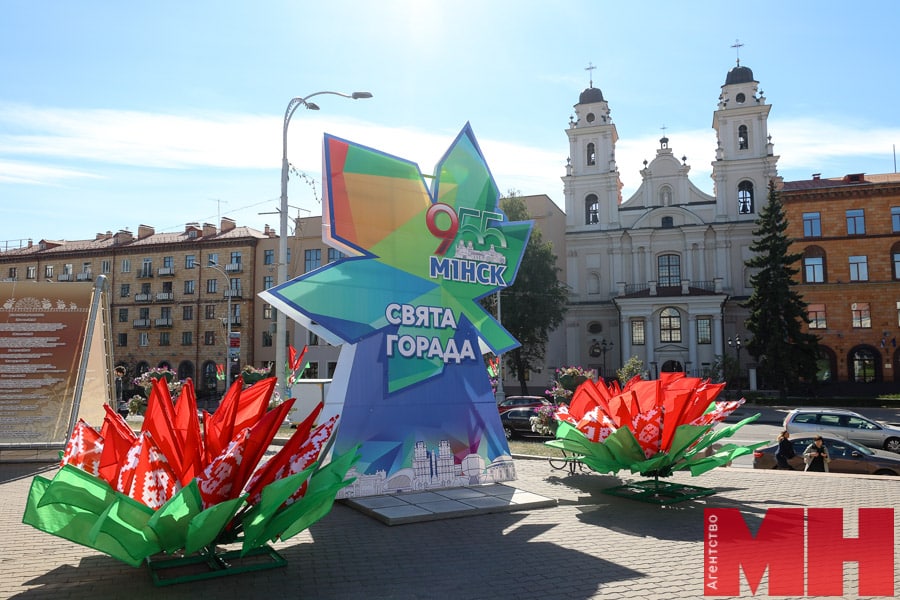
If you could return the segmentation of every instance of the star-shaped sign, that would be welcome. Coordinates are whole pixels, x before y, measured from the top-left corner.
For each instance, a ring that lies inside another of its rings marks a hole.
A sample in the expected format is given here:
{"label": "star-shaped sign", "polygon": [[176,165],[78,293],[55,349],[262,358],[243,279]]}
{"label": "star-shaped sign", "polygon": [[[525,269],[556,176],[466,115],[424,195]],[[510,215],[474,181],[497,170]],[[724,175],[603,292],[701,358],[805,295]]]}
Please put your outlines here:
{"label": "star-shaped sign", "polygon": [[482,350],[455,332],[465,319],[474,326],[484,347],[499,355],[519,344],[477,301],[513,282],[531,231],[531,222],[507,222],[498,205],[499,193],[468,123],[438,164],[430,190],[417,164],[326,134],[324,148],[327,214],[323,221],[323,240],[345,253],[346,257],[260,294],[267,301],[331,341],[354,343],[377,334],[383,334],[388,365],[388,389],[393,392],[441,373],[445,364],[481,359]]}

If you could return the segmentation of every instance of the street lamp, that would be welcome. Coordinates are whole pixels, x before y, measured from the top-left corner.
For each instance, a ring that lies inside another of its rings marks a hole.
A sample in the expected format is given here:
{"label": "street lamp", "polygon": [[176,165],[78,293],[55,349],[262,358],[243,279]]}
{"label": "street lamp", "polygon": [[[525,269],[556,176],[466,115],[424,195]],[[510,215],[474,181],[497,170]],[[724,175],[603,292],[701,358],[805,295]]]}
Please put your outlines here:
{"label": "street lamp", "polygon": [[742,390],[740,354],[742,347],[742,340],[739,334],[735,334],[734,340],[730,336],[727,340],[728,347],[735,347],[738,373],[738,385],[739,389],[738,396],[740,397]]}
{"label": "street lamp", "polygon": [[[345,98],[354,99],[365,99],[373,97],[370,92],[355,92],[348,94],[332,91],[320,91],[303,97],[295,97],[290,100],[285,111],[283,126],[283,150],[281,180],[279,244],[279,253],[277,273],[277,283],[281,284],[287,281],[287,259],[288,205],[287,190],[289,166],[287,155],[287,139],[288,127],[292,116],[299,106],[304,106],[309,110],[319,110],[319,106],[308,100],[319,95],[335,95]],[[277,390],[283,399],[287,399],[287,391],[285,382],[286,342],[286,314],[278,309],[276,321],[276,331],[275,366],[277,377]]]}
{"label": "street lamp", "polygon": [[225,289],[223,292],[226,296],[227,303],[226,328],[226,344],[225,361],[226,375],[225,392],[231,384],[231,366],[230,351],[232,324],[232,298],[230,284],[230,278],[227,272],[214,262],[209,262],[207,266],[222,274],[225,278]]}
{"label": "street lamp", "polygon": [[594,358],[602,356],[603,371],[602,376],[604,380],[607,379],[606,366],[606,355],[609,350],[611,350],[614,344],[603,339],[600,343],[595,339],[594,339],[589,351],[590,356]]}

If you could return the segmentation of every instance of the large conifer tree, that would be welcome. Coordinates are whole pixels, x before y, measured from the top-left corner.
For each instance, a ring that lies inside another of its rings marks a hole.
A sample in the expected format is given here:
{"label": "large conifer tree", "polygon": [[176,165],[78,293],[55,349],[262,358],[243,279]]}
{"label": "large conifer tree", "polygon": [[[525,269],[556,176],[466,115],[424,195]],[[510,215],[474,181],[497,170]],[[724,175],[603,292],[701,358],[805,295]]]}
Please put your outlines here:
{"label": "large conifer tree", "polygon": [[790,241],[785,234],[787,223],[780,195],[771,183],[767,204],[760,214],[754,234],[755,240],[750,248],[756,255],[744,264],[757,271],[751,278],[753,293],[743,306],[751,311],[745,325],[753,337],[747,344],[748,352],[757,359],[763,384],[766,388],[779,390],[783,398],[789,390],[815,383],[818,337],[802,331],[803,324],[808,323],[807,306],[798,292],[793,288],[796,284],[793,277],[800,271],[792,266],[801,259],[802,254],[789,254]]}

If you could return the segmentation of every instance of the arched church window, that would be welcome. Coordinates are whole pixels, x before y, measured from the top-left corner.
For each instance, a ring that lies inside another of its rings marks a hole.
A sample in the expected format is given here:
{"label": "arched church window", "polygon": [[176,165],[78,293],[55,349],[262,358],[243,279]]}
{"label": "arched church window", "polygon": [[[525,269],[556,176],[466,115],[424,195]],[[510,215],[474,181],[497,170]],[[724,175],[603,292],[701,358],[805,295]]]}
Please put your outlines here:
{"label": "arched church window", "polygon": [[661,227],[664,228],[673,228],[674,226],[673,217],[671,216],[664,216],[661,220]]}
{"label": "arched church window", "polygon": [[659,287],[673,287],[681,285],[680,256],[676,254],[666,254],[658,256],[658,268],[657,279]]}
{"label": "arched church window", "polygon": [[595,147],[594,143],[589,143],[587,146],[587,165],[591,166],[596,164],[596,154]]}
{"label": "arched church window", "polygon": [[738,185],[738,196],[739,214],[753,214],[754,212],[753,186],[752,182],[744,181]]}
{"label": "arched church window", "polygon": [[668,307],[661,311],[660,316],[660,340],[665,343],[678,343],[682,341],[681,330],[681,319],[680,314],[676,308]]}
{"label": "arched church window", "polygon": [[738,149],[745,150],[749,148],[748,129],[746,125],[740,125],[738,128]]}
{"label": "arched church window", "polygon": [[591,194],[587,196],[585,203],[585,224],[595,224],[599,223],[599,205],[598,196]]}

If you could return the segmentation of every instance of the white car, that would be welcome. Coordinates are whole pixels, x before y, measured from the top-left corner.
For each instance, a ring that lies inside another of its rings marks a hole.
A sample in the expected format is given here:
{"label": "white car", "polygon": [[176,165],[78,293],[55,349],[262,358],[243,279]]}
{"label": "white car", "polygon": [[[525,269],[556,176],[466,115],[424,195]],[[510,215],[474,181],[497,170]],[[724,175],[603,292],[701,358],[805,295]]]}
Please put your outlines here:
{"label": "white car", "polygon": [[836,408],[798,408],[789,412],[784,420],[783,426],[790,434],[811,433],[832,433],[873,448],[881,448],[895,452],[900,452],[900,428],[879,423],[852,411]]}

